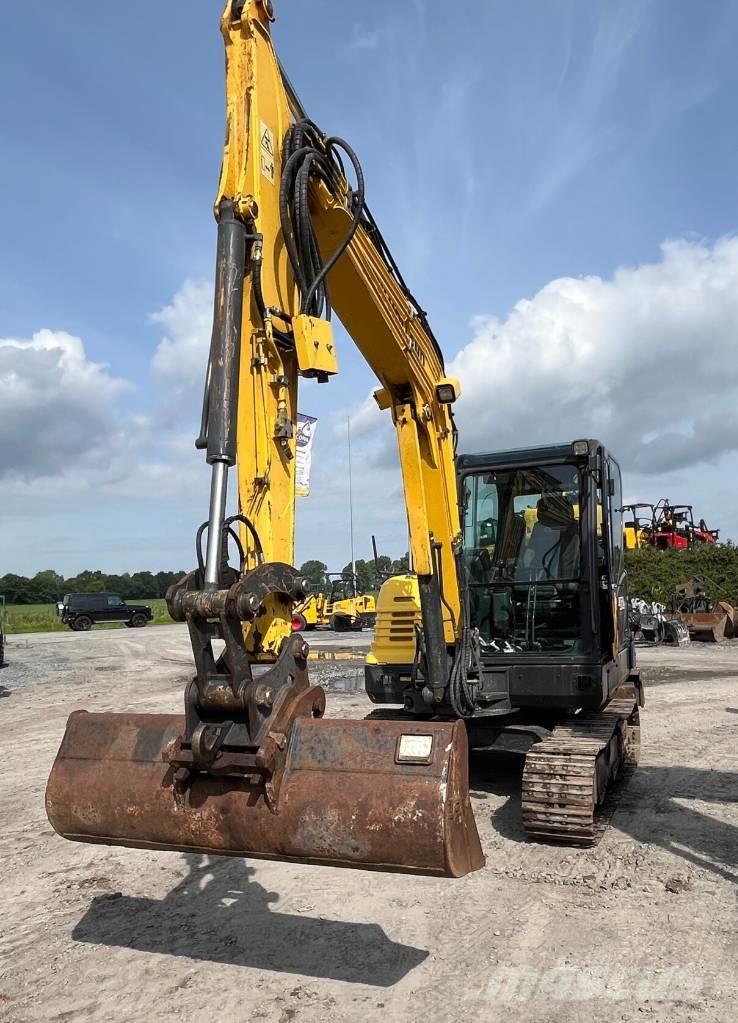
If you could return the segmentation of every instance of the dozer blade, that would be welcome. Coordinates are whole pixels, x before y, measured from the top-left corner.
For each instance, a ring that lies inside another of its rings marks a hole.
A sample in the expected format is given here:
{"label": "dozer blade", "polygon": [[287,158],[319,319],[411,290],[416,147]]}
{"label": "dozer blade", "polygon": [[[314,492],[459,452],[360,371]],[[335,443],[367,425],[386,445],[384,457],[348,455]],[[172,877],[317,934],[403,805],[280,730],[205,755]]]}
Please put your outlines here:
{"label": "dozer blade", "polygon": [[293,721],[276,805],[270,806],[258,777],[216,776],[194,771],[184,791],[175,786],[173,768],[162,759],[165,751],[183,732],[184,720],[181,716],[78,713],[72,713],[46,789],[46,807],[50,823],[59,834],[70,840],[152,849],[239,856],[452,877],[459,877],[485,864],[469,799],[467,738],[464,722],[380,722],[301,718]]}

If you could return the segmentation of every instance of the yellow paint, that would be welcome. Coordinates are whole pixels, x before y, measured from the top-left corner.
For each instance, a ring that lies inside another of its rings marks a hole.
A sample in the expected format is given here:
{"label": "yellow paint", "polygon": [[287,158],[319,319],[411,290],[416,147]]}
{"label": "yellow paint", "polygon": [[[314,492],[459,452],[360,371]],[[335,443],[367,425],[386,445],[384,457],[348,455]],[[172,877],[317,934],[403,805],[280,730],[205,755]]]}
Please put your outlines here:
{"label": "yellow paint", "polygon": [[626,525],[624,529],[625,550],[630,550],[642,548],[648,546],[650,532],[642,529],[639,529],[631,525]]}
{"label": "yellow paint", "polygon": [[308,628],[314,628],[318,626],[329,626],[334,615],[347,620],[352,627],[358,624],[361,617],[367,615],[374,615],[376,611],[376,600],[372,594],[359,594],[353,597],[331,600],[326,594],[311,594],[302,602],[294,607],[294,612],[302,615],[305,619]]}
{"label": "yellow paint", "polygon": [[370,651],[367,657],[367,664],[395,664],[410,665],[415,661],[417,640],[417,628],[421,622],[420,600],[417,576],[410,573],[391,577],[382,585],[377,604],[377,615],[374,635]]}
{"label": "yellow paint", "polygon": [[332,375],[339,372],[331,324],[327,321],[301,314],[292,321],[298,365],[301,375],[306,376]]}
{"label": "yellow paint", "polygon": [[[279,209],[283,141],[288,126],[298,113],[291,105],[272,45],[269,12],[256,0],[247,0],[238,21],[231,18],[232,3],[228,3],[221,21],[226,57],[226,136],[215,210],[223,198],[232,199],[241,218],[263,236],[262,288],[266,305],[289,314],[296,329],[297,354],[282,351],[274,342],[272,328],[288,329],[277,317],[263,324],[253,297],[249,274],[245,279],[237,443],[239,508],[253,523],[262,541],[266,561],[294,563],[296,417],[299,375],[334,375],[338,368],[329,325],[302,317],[280,226]],[[437,401],[436,386],[446,380],[440,354],[365,230],[361,226],[327,280],[334,309],[378,379],[397,434],[415,569],[420,572],[432,572],[430,534],[440,546],[445,601],[457,623],[462,620],[453,549],[460,543],[451,407]],[[315,230],[324,260],[328,259],[345,235],[353,217],[346,183],[336,198],[315,182],[309,196]],[[254,623],[244,628],[248,650],[261,659],[273,659],[291,629],[291,609],[272,597]],[[256,565],[256,556],[249,533],[241,530],[249,568]],[[451,613],[444,608],[447,643],[456,641]]]}
{"label": "yellow paint", "polygon": [[364,664],[364,656],[358,651],[336,651],[319,650],[308,653],[308,660],[317,661],[351,661],[360,664]]}

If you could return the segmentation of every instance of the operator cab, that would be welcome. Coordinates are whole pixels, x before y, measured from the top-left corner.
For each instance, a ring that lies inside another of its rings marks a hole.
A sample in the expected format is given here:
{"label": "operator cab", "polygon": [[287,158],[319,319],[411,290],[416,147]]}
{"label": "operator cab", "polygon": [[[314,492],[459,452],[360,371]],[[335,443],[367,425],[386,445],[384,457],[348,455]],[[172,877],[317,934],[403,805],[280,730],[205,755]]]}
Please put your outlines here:
{"label": "operator cab", "polygon": [[327,573],[326,578],[331,584],[330,593],[328,598],[328,602],[331,606],[335,603],[341,601],[352,600],[357,597],[357,590],[354,576],[349,573]]}
{"label": "operator cab", "polygon": [[[615,458],[596,440],[582,440],[567,444],[457,457],[462,540],[460,582],[468,623],[476,706],[485,715],[530,709],[559,711],[602,707],[636,664],[628,630],[621,473]],[[365,671],[367,694],[374,703],[400,703],[416,712],[423,711],[417,683],[418,650],[414,631],[422,621],[416,583],[412,577],[387,581],[382,588],[375,638]]]}
{"label": "operator cab", "polygon": [[504,665],[512,705],[603,704],[629,667],[632,656],[627,628],[621,474],[617,462],[597,440],[581,440],[570,444],[458,457],[465,579],[471,627],[478,639],[482,666],[495,672]]}

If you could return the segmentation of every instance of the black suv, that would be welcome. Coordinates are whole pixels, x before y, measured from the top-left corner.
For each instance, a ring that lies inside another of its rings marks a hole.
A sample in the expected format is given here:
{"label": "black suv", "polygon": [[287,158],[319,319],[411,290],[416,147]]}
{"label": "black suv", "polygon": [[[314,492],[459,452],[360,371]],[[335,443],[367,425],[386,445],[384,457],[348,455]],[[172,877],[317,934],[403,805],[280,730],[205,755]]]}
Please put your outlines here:
{"label": "black suv", "polygon": [[61,620],[74,631],[88,631],[94,623],[123,623],[128,627],[136,628],[145,626],[153,617],[153,612],[149,606],[128,604],[119,596],[106,593],[80,593],[66,595],[61,603],[57,604],[57,613]]}

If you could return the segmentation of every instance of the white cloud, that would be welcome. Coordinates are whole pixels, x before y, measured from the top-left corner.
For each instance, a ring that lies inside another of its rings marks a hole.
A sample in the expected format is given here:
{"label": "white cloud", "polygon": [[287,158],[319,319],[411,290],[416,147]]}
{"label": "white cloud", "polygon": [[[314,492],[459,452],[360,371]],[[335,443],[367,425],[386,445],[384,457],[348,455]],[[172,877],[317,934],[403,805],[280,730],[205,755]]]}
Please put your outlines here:
{"label": "white cloud", "polygon": [[175,389],[176,395],[190,394],[194,386],[201,388],[205,377],[212,325],[213,305],[213,285],[211,281],[189,279],[185,281],[170,303],[150,317],[153,322],[162,325],[165,334],[158,346],[152,361],[152,370],[160,382]]}
{"label": "white cloud", "polygon": [[[119,496],[134,495],[137,499],[160,496],[164,489],[174,495],[183,493],[194,481],[201,460],[193,453],[194,427],[186,436],[177,430],[159,431],[155,418],[129,409],[123,398],[134,389],[129,381],[112,376],[107,366],[89,360],[82,339],[60,331],[40,330],[30,340],[0,339],[0,474],[6,503],[13,498],[19,502],[106,493]],[[192,419],[196,418],[197,410],[187,409]]]}
{"label": "white cloud", "polygon": [[611,281],[596,277],[554,279],[531,299],[519,302],[505,320],[482,316],[473,321],[474,337],[449,365],[449,372],[461,378],[463,395],[457,410],[462,450],[503,448],[583,436],[597,436],[619,455],[626,471],[655,474],[715,460],[720,454],[738,451],[738,238],[723,238],[712,246],[688,241],[666,242],[659,263],[617,269]]}
{"label": "white cloud", "polygon": [[[674,499],[705,501],[707,516],[726,517],[708,495],[721,470],[711,464],[738,448],[738,359],[733,355],[738,329],[738,238],[725,238],[712,245],[684,240],[665,243],[657,263],[618,269],[609,280],[598,277],[554,279],[532,298],[519,302],[505,319],[479,315],[472,324],[473,338],[448,364],[448,372],[461,378],[463,396],[457,408],[461,450],[490,450],[595,435],[612,448],[624,467],[626,490],[636,489],[643,499],[660,496],[662,487],[674,487]],[[404,550],[404,514],[394,432],[388,412],[380,413],[370,396],[352,413],[357,551],[366,556],[371,532],[379,533],[387,547]],[[345,562],[348,503],[345,455],[345,415],[324,415],[315,455],[312,497],[298,504],[299,559],[324,551],[331,563]],[[212,291],[206,282],[186,282],[170,304],[155,316],[167,332],[153,360],[156,378],[190,395],[198,408],[210,332]],[[681,469],[701,464],[699,493],[694,493]],[[328,513],[333,524],[329,538],[324,531]],[[181,452],[182,466],[197,457]]]}
{"label": "white cloud", "polygon": [[535,166],[540,169],[531,189],[527,207],[528,217],[537,214],[590,163],[605,153],[616,151],[624,136],[621,122],[607,110],[608,104],[616,93],[640,32],[649,19],[649,5],[639,0],[623,0],[617,5],[600,4],[592,10],[593,23],[581,52],[572,54],[576,35],[573,23],[569,25],[562,71],[558,85],[543,102],[545,112],[535,130],[541,136]]}
{"label": "white cloud", "polygon": [[[621,462],[627,496],[650,501],[668,494],[676,502],[692,502],[711,525],[723,527],[722,537],[738,537],[738,517],[726,493],[725,476],[735,476],[738,441],[738,238],[726,237],[711,245],[683,240],[664,243],[659,262],[617,270],[610,280],[597,277],[554,279],[531,299],[521,300],[505,319],[479,315],[472,323],[473,338],[447,365],[448,374],[461,378],[462,396],[456,408],[460,452],[489,451],[595,436],[607,445]],[[374,509],[399,522],[402,509],[401,493],[381,489],[397,464],[397,451],[389,414],[380,412],[369,395],[351,414],[352,432],[363,460],[360,471],[363,489]]]}
{"label": "white cloud", "polygon": [[353,24],[351,39],[342,52],[345,57],[361,51],[374,51],[386,43],[390,35],[390,26],[386,25],[373,29],[366,28],[358,23]]}
{"label": "white cloud", "polygon": [[0,438],[0,478],[31,479],[60,473],[70,464],[88,466],[107,459],[123,427],[116,408],[118,396],[130,385],[111,376],[106,366],[89,361],[81,339],[61,331],[39,330],[30,340],[0,339]]}
{"label": "white cloud", "polygon": [[128,381],[116,378],[106,366],[89,360],[82,339],[60,331],[40,330],[30,340],[0,339],[0,457],[2,562],[1,570],[28,574],[52,564],[69,575],[86,564],[111,570],[139,568],[144,556],[149,567],[166,563],[184,565],[193,560],[192,541],[196,525],[206,516],[208,477],[204,459],[193,450],[194,426],[184,435],[178,427],[162,427],[158,410],[171,393],[165,388],[146,401],[154,415],[141,415],[129,401],[134,389]]}

